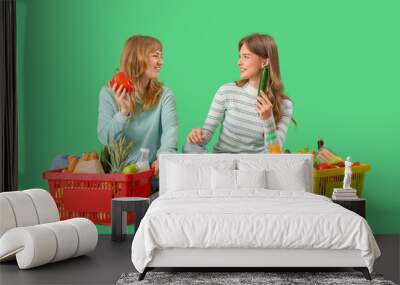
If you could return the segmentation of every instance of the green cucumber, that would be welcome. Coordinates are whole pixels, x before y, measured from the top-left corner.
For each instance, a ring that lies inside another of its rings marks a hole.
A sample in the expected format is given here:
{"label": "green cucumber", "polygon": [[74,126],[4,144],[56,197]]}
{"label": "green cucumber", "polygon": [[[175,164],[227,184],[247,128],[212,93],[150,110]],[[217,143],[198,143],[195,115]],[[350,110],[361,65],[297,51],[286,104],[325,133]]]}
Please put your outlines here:
{"label": "green cucumber", "polygon": [[258,91],[258,95],[259,97],[261,95],[260,91],[262,90],[263,91],[265,90],[266,92],[265,87],[266,87],[269,75],[269,67],[268,65],[263,68],[263,69],[261,77],[259,84]]}

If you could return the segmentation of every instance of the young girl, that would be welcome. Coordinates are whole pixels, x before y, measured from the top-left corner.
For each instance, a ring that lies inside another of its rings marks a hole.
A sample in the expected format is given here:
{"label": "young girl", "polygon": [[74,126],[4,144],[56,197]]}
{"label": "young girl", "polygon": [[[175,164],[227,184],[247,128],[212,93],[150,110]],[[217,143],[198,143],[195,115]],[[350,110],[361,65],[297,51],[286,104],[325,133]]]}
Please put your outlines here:
{"label": "young girl", "polygon": [[[275,133],[278,144],[282,147],[285,139],[289,124],[292,119],[293,108],[291,100],[283,92],[283,84],[280,77],[280,72],[277,47],[273,38],[269,35],[253,34],[240,40],[239,45],[240,56],[238,62],[241,80],[223,85],[219,88],[214,98],[204,124],[202,128],[193,129],[187,138],[188,143],[184,147],[184,152],[206,152],[205,146],[209,142],[217,127],[222,124],[220,135],[213,151],[219,153],[261,153],[266,151],[268,143],[265,139],[268,134]],[[257,96],[258,88],[262,71],[267,64],[269,68],[269,78],[265,90],[261,91],[261,96]]]}
{"label": "young girl", "polygon": [[138,161],[141,147],[149,149],[149,161],[157,174],[158,170],[158,155],[163,152],[177,152],[178,127],[175,96],[172,91],[163,85],[157,79],[163,64],[162,51],[162,46],[159,40],[149,36],[131,36],[125,44],[120,61],[120,71],[124,72],[134,83],[135,91],[129,94],[122,87],[118,89],[114,86],[105,86],[101,89],[100,94],[98,124],[98,136],[101,143],[107,145],[111,138],[117,139],[124,135],[128,140],[133,141],[133,149],[129,156],[129,160]]}

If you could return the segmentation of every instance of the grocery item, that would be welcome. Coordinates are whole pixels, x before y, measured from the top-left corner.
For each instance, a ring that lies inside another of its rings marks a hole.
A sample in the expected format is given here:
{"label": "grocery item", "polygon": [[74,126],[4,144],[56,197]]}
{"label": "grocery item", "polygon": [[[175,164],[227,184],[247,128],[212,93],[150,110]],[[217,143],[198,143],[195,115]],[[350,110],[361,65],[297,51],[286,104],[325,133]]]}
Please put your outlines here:
{"label": "grocery item", "polygon": [[339,156],[334,153],[330,150],[328,148],[324,147],[324,143],[322,139],[319,139],[317,143],[318,145],[318,153],[317,155],[320,163],[327,163],[334,164],[338,163],[343,162],[345,161]]}
{"label": "grocery item", "polygon": [[64,154],[62,155],[57,155],[53,160],[51,164],[50,170],[51,169],[59,169],[68,168],[68,155]]}
{"label": "grocery item", "polygon": [[89,153],[89,160],[98,160],[99,159],[97,153],[93,151],[94,152]]}
{"label": "grocery item", "polygon": [[66,172],[72,173],[74,170],[78,162],[78,160],[76,156],[72,155],[71,155],[69,156],[68,157],[68,169],[67,167]]}
{"label": "grocery item", "polygon": [[269,66],[265,66],[263,69],[259,84],[258,91],[258,96],[260,96],[262,91],[266,93],[265,89],[267,85],[267,83],[269,76]]}
{"label": "grocery item", "polygon": [[322,170],[335,168],[337,167],[333,164],[322,162],[324,163],[319,163],[316,168],[318,170]]}
{"label": "grocery item", "polygon": [[150,169],[149,160],[149,149],[145,148],[141,148],[140,150],[141,152],[140,157],[136,164],[137,164],[139,171],[144,171]]}
{"label": "grocery item", "polygon": [[79,160],[80,161],[89,161],[90,159],[89,153],[86,153],[86,152],[82,154]]}
{"label": "grocery item", "polygon": [[122,172],[125,174],[132,174],[137,173],[139,169],[137,165],[134,163],[132,163],[124,167]]}
{"label": "grocery item", "polygon": [[98,160],[92,159],[94,160],[88,160],[86,161],[82,160],[78,162],[73,172],[74,173],[95,173],[100,174],[104,173],[103,167],[102,166],[99,160]]}
{"label": "grocery item", "polygon": [[117,173],[122,172],[123,168],[131,162],[127,160],[130,154],[133,147],[133,142],[128,142],[125,137],[126,136],[122,136],[121,138],[116,141],[112,138],[109,145],[108,146],[108,151],[110,155],[110,167],[111,173]]}
{"label": "grocery item", "polygon": [[268,153],[282,153],[282,150],[277,140],[277,138],[275,132],[271,132],[273,133],[269,133],[266,138],[268,145]]}
{"label": "grocery item", "polygon": [[120,88],[120,86],[124,86],[123,87],[127,93],[132,93],[130,92],[134,91],[134,85],[132,81],[124,72],[120,71],[121,72],[117,72],[111,80],[110,83],[111,86],[117,85],[116,89]]}
{"label": "grocery item", "polygon": [[102,165],[103,169],[105,173],[109,173],[111,172],[110,161],[110,154],[107,146],[103,146],[100,155],[100,161]]}

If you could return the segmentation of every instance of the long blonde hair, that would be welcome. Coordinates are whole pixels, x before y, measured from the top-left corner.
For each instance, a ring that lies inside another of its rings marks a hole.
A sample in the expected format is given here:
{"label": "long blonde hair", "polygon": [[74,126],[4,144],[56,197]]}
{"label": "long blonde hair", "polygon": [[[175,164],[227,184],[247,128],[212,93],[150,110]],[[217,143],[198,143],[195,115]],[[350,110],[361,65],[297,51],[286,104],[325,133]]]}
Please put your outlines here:
{"label": "long blonde hair", "polygon": [[[284,88],[280,75],[279,60],[277,46],[274,40],[270,35],[254,33],[241,39],[239,42],[238,47],[239,51],[244,44],[246,44],[247,48],[253,53],[264,59],[269,59],[269,75],[268,81],[264,90],[271,102],[273,106],[273,114],[277,124],[280,120],[282,115],[281,112],[281,104],[282,100],[287,99],[291,99],[285,95],[283,90]],[[243,79],[235,82],[237,86],[241,87],[248,83],[249,79]],[[296,124],[295,120],[292,117],[292,121]]]}
{"label": "long blonde hair", "polygon": [[[124,46],[120,61],[120,70],[124,72],[133,82],[135,86],[135,90],[142,90],[141,98],[143,105],[143,110],[147,110],[157,105],[159,102],[163,89],[163,84],[156,79],[150,79],[150,80],[147,86],[141,86],[141,80],[149,63],[148,64],[149,55],[157,50],[162,50],[162,43],[157,39],[149,36],[137,35],[129,38],[126,42]],[[135,94],[131,93],[131,99],[133,104],[131,112],[134,114],[136,102]]]}

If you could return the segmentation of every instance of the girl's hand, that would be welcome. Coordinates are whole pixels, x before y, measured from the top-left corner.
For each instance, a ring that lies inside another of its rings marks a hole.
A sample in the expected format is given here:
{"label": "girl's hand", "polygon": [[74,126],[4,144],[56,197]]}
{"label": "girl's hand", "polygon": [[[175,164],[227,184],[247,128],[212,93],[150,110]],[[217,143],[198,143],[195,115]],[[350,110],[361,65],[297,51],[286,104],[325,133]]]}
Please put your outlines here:
{"label": "girl's hand", "polygon": [[257,101],[256,108],[257,112],[262,120],[266,120],[269,119],[272,114],[272,104],[270,100],[268,98],[266,94],[262,91],[259,92],[261,92],[261,96],[257,96]]}
{"label": "girl's hand", "polygon": [[158,177],[159,171],[159,160],[157,160],[159,159],[155,160],[152,164],[151,168],[154,168],[154,172],[156,177]]}
{"label": "girl's hand", "polygon": [[203,132],[201,128],[194,128],[196,129],[192,129],[191,133],[189,134],[187,138],[188,142],[192,143],[193,144],[201,145],[203,143],[204,139],[204,137]]}
{"label": "girl's hand", "polygon": [[120,109],[120,111],[123,115],[128,116],[132,109],[133,103],[130,97],[130,93],[126,93],[125,87],[124,89],[122,85],[117,89],[117,85],[116,82],[112,87],[109,82],[108,85],[108,89],[109,87],[112,91],[114,98],[115,98]]}

